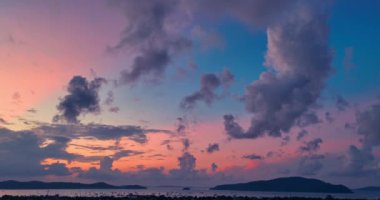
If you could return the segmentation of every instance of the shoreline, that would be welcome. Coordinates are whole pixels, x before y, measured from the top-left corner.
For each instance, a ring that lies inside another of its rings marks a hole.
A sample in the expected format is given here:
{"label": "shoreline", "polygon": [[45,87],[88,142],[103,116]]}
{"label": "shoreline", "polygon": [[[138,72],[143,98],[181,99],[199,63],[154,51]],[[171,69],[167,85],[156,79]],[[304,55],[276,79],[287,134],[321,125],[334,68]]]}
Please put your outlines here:
{"label": "shoreline", "polygon": [[[13,195],[4,195],[0,197],[0,200],[123,200],[127,199],[136,200],[345,200],[346,198],[338,198],[328,195],[324,198],[320,197],[260,197],[238,196],[232,196],[234,195],[228,196],[223,195],[217,196],[176,196],[154,195],[140,195],[131,194],[123,196],[70,196],[48,195],[27,195],[23,196]],[[366,199],[356,199],[359,200],[368,200]],[[354,199],[348,198],[347,199],[353,200]]]}

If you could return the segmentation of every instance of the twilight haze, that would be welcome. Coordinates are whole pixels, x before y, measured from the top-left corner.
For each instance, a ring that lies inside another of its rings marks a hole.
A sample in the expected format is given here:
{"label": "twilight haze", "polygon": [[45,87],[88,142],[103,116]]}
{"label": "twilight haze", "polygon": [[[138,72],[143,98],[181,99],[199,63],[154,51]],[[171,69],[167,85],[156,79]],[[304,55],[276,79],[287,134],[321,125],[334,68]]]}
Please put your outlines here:
{"label": "twilight haze", "polygon": [[0,169],[0,179],[90,182],[103,181],[114,184],[171,185],[194,185],[211,186],[222,183],[242,182],[288,176],[299,176],[316,178],[353,187],[379,185],[380,171],[380,62],[378,54],[380,47],[379,1],[366,1],[226,0],[0,0]]}

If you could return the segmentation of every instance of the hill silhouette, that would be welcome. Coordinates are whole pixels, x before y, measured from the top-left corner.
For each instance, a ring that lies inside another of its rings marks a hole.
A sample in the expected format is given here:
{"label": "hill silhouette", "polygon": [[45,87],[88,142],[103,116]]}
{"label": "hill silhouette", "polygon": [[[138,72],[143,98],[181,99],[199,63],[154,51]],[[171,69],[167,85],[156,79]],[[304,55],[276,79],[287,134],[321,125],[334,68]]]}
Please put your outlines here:
{"label": "hill silhouette", "polygon": [[101,182],[89,184],[70,182],[51,182],[31,181],[23,182],[11,180],[7,181],[4,181],[0,182],[0,189],[146,189],[146,187],[138,185],[132,185],[116,186]]}
{"label": "hill silhouette", "polygon": [[219,185],[210,189],[215,190],[224,190],[247,191],[261,191],[282,192],[303,192],[308,193],[306,192],[315,193],[353,193],[350,189],[343,185],[335,185],[328,183],[322,181],[317,179],[312,179],[300,177],[283,177],[285,178],[280,178],[269,180],[253,181],[253,182],[233,184]]}

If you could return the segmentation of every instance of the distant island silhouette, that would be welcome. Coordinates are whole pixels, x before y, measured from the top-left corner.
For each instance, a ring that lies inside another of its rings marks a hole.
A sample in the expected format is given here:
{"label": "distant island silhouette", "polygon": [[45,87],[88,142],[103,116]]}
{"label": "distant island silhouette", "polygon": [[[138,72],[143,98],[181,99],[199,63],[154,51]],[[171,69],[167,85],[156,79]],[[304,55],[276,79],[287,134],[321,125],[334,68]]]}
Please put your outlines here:
{"label": "distant island silhouette", "polygon": [[380,186],[367,186],[369,187],[364,187],[355,189],[355,191],[359,191],[372,192],[380,192]]}
{"label": "distant island silhouette", "polygon": [[231,184],[219,185],[209,189],[214,190],[224,190],[245,191],[259,191],[282,192],[294,192],[317,193],[353,193],[349,188],[343,185],[335,185],[321,181],[322,180],[299,177],[284,177],[282,178],[278,178],[270,180],[252,181],[254,182]]}
{"label": "distant island silhouette", "polygon": [[0,184],[0,189],[146,189],[146,187],[138,185],[130,185],[116,186],[101,182],[89,184],[70,182],[52,182],[32,181],[22,182],[18,181],[11,180],[7,181],[1,181]]}

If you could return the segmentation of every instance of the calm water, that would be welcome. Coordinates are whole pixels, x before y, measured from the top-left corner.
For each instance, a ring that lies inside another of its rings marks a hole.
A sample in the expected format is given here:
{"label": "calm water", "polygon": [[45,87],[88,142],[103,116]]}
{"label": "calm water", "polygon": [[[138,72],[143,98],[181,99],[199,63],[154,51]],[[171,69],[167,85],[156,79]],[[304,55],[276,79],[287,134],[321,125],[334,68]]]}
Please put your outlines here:
{"label": "calm water", "polygon": [[319,197],[323,198],[327,196],[327,195],[331,195],[336,198],[344,198],[353,199],[357,198],[372,199],[380,199],[380,192],[376,192],[371,193],[365,192],[359,192],[351,194],[338,194],[316,193],[297,193],[275,192],[252,192],[230,191],[218,191],[208,190],[208,188],[193,188],[188,191],[183,191],[182,188],[176,187],[149,187],[148,189],[142,190],[138,190],[116,189],[112,190],[108,189],[99,189],[93,190],[89,189],[77,190],[0,190],[0,196],[7,195],[27,196],[32,195],[49,195],[72,196],[90,196],[94,197],[99,196],[115,196],[119,197],[124,196],[131,194],[138,195],[155,195],[178,196],[218,196],[222,195],[231,196],[239,196],[262,197]]}

